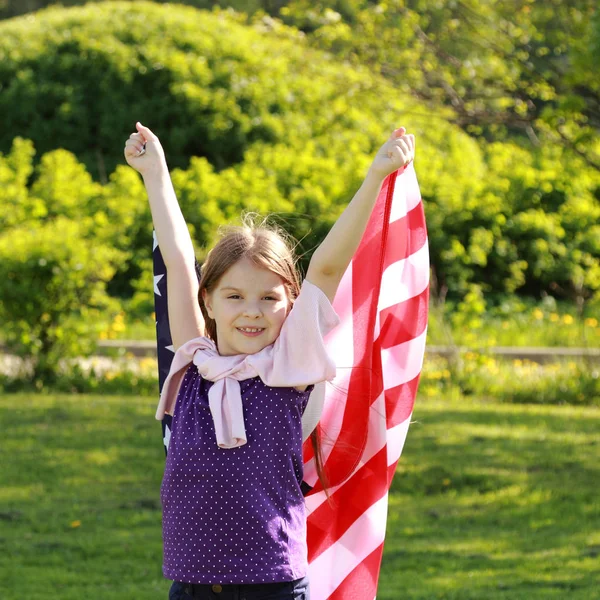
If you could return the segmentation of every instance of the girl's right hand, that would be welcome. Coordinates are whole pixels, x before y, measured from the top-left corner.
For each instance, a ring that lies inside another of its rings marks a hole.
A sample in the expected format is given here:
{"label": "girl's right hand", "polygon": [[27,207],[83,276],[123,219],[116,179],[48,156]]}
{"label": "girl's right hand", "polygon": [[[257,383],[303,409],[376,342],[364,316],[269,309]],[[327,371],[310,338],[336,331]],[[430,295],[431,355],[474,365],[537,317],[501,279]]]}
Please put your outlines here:
{"label": "girl's right hand", "polygon": [[[125,145],[124,153],[127,163],[138,172],[143,175],[160,169],[166,167],[166,161],[164,151],[157,136],[148,128],[137,122],[136,124],[137,132],[131,134]],[[145,146],[145,152],[140,155],[140,153]]]}

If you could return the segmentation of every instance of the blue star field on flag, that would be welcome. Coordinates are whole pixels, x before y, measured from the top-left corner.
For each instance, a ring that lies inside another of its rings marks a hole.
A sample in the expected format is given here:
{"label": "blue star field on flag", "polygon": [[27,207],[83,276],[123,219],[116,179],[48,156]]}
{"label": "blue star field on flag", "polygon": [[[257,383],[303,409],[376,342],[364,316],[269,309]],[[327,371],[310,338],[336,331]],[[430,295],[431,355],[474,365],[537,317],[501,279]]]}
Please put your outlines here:
{"label": "blue star field on flag", "polygon": [[[167,279],[167,271],[156,237],[157,233],[153,232],[153,270],[156,325],[157,354],[159,385],[159,396],[165,380],[169,372],[174,355],[174,349],[171,337],[168,314]],[[171,415],[166,414],[162,421],[162,437],[166,456],[170,437],[172,419]],[[196,273],[200,281],[200,265],[196,260]]]}

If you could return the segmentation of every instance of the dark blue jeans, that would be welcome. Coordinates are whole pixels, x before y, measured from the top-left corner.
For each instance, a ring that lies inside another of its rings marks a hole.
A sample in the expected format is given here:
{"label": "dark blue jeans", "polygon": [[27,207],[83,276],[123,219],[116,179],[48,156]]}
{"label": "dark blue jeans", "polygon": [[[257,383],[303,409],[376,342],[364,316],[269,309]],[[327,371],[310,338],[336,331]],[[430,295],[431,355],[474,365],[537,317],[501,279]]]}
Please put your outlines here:
{"label": "dark blue jeans", "polygon": [[189,600],[193,598],[199,600],[310,600],[308,576],[301,579],[289,582],[277,583],[251,584],[235,585],[227,584],[219,585],[191,584],[174,581],[169,592],[169,600]]}

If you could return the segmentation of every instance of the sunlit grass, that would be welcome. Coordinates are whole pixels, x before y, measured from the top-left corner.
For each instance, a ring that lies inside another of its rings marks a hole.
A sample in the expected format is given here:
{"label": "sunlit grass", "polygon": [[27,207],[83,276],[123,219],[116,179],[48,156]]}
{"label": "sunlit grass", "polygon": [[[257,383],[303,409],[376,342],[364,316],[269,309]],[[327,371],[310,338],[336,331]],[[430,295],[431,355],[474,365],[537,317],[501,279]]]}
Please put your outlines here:
{"label": "sunlit grass", "polygon": [[464,398],[457,402],[423,401],[416,408],[401,462],[392,486],[387,537],[379,599],[405,598],[410,599],[442,598],[447,599],[537,599],[555,598],[594,599],[597,587],[597,557],[600,552],[600,505],[592,482],[598,478],[598,439],[600,410],[593,408],[501,405]]}
{"label": "sunlit grass", "polygon": [[[597,495],[599,408],[591,407],[512,405],[463,398],[445,401],[420,398],[417,403],[404,452],[391,488],[387,537],[377,599],[530,599],[563,598],[586,600],[594,598],[600,549],[600,508]],[[169,584],[161,574],[162,549],[159,489],[164,465],[160,425],[154,418],[156,397],[98,396],[13,394],[0,396],[0,408],[4,457],[0,494],[3,551],[0,557],[0,585],[3,600],[21,600],[25,581],[28,597],[45,600],[148,598],[166,600]]]}

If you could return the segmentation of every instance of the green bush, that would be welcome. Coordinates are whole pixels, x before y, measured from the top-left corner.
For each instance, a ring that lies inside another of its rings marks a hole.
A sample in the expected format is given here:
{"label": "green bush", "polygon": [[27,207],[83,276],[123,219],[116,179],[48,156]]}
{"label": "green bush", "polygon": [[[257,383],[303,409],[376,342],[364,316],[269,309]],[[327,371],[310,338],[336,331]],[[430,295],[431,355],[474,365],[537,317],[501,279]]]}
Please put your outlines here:
{"label": "green bush", "polygon": [[[106,178],[122,160],[123,143],[139,119],[162,135],[171,167],[187,167],[190,156],[205,156],[217,170],[242,161],[248,148],[256,141],[277,142],[305,141],[327,132],[331,137],[341,130],[361,131],[363,143],[371,147],[380,143],[381,131],[392,127],[400,112],[391,95],[383,104],[372,92],[373,83],[365,70],[364,74],[335,63],[304,45],[300,32],[282,26],[275,37],[238,23],[234,14],[206,12],[183,6],[163,6],[148,2],[110,2],[66,9],[57,7],[38,12],[34,21],[24,16],[0,23],[0,110],[7,125],[0,131],[0,151],[6,152],[16,134],[33,140],[41,155],[59,146],[76,154],[95,178]],[[374,122],[372,116],[384,112],[387,124]]]}
{"label": "green bush", "polygon": [[100,312],[111,306],[111,300],[105,290],[106,284],[112,277],[122,255],[118,250],[85,238],[80,225],[63,217],[59,217],[45,224],[31,222],[0,234],[0,319],[5,343],[12,354],[33,359],[33,381],[41,383],[54,381],[59,359],[91,353],[98,334],[94,327],[95,318]]}

